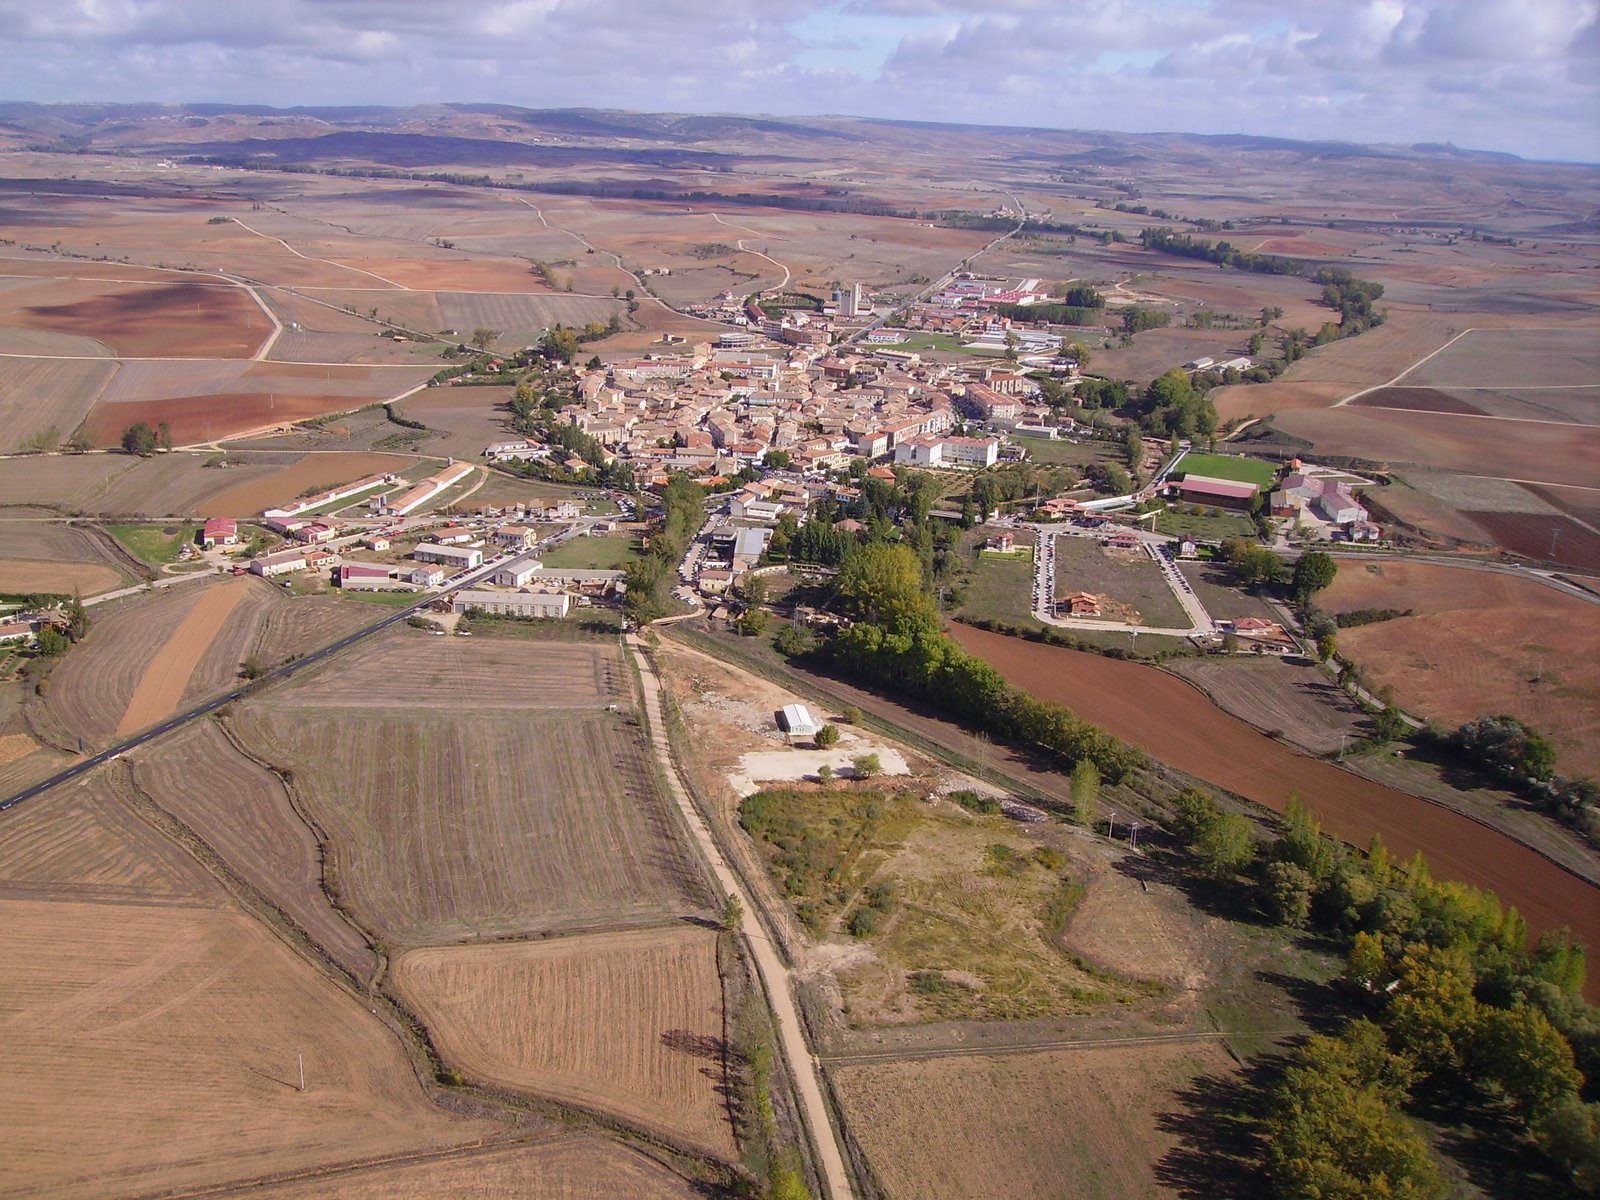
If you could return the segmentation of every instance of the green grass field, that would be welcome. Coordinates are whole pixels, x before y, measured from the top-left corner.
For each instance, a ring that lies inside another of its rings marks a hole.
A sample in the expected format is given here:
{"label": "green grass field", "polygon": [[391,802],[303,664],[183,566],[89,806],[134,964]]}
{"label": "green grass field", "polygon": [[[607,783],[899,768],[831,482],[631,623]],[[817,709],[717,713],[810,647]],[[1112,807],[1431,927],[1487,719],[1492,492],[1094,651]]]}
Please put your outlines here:
{"label": "green grass field", "polygon": [[1232,538],[1255,539],[1257,529],[1252,519],[1244,514],[1206,506],[1179,504],[1160,512],[1154,527],[1158,532],[1194,538],[1199,541],[1218,541]]}
{"label": "green grass field", "polygon": [[540,556],[546,566],[576,569],[623,569],[639,555],[637,543],[632,534],[614,534],[601,537],[577,537]]}
{"label": "green grass field", "polygon": [[192,524],[174,525],[107,525],[106,530],[132,553],[147,564],[157,568],[177,561],[180,549],[185,543],[193,543],[198,526]]}
{"label": "green grass field", "polygon": [[1262,488],[1269,488],[1277,476],[1277,465],[1263,461],[1220,455],[1200,453],[1189,453],[1179,463],[1177,474],[1181,476],[1198,475],[1214,478],[1255,484]]}

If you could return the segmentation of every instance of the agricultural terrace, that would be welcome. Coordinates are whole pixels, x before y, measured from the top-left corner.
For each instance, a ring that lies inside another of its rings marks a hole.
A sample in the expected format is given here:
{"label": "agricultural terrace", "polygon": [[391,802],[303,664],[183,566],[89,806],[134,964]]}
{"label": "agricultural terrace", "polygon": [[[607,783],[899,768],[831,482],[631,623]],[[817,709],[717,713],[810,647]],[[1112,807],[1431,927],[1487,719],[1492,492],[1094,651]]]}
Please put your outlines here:
{"label": "agricultural terrace", "polygon": [[1012,1020],[1081,1013],[1150,993],[1151,986],[1088,970],[1068,954],[1059,937],[1084,892],[1082,873],[1069,861],[1070,845],[1039,845],[1002,817],[971,814],[952,803],[931,808],[912,792],[886,793],[874,789],[797,787],[756,793],[742,803],[739,820],[758,844],[779,887],[814,937],[843,933],[860,940],[860,961],[839,975],[850,1022],[862,1026],[965,1019]]}
{"label": "agricultural terrace", "polygon": [[408,952],[394,964],[395,985],[426,1021],[445,1059],[472,1078],[612,1114],[668,1134],[726,1159],[735,1153],[725,1096],[722,985],[717,966],[716,932],[700,928],[679,927],[490,946],[430,947]]}
{"label": "agricultural terrace", "polygon": [[1558,770],[1568,775],[1600,774],[1600,610],[1587,602],[1511,573],[1471,570],[1404,561],[1342,561],[1334,584],[1317,598],[1320,606],[1334,613],[1391,608],[1411,615],[1340,630],[1339,650],[1364,668],[1373,686],[1391,686],[1401,707],[1450,726],[1501,712],[1516,716],[1550,737],[1558,748]]}
{"label": "agricultural terrace", "polygon": [[[363,654],[242,707],[232,726],[255,754],[293,773],[295,789],[331,842],[340,894],[362,924],[392,943],[411,944],[662,920],[699,907],[693,876],[631,710],[608,711],[622,668],[614,645],[443,638],[400,629]],[[403,664],[413,647],[418,661]]]}
{"label": "agricultural terrace", "polygon": [[1332,836],[1362,847],[1378,832],[1397,857],[1423,850],[1438,878],[1457,880],[1492,891],[1522,912],[1534,932],[1570,926],[1581,942],[1600,945],[1600,912],[1595,889],[1527,848],[1466,817],[1295,752],[1224,713],[1189,684],[1156,668],[1031,642],[958,625],[950,633],[964,649],[990,662],[1008,681],[1039,698],[1069,705],[1077,714],[1146,751],[1155,759],[1279,812],[1291,795],[1300,797]]}
{"label": "agricultural terrace", "polygon": [[314,835],[295,810],[280,777],[238,751],[214,720],[196,721],[159,743],[159,752],[141,757],[134,768],[138,785],[157,804],[197,833],[248,883],[295,921],[328,955],[358,978],[369,976],[376,962],[364,936],[334,909],[323,889],[321,849]]}
{"label": "agricultural terrace", "polygon": [[869,1169],[888,1195],[935,1200],[958,1200],[983,1195],[1045,1200],[1065,1196],[1093,1200],[1190,1195],[1163,1170],[1163,1160],[1180,1148],[1181,1138],[1170,1116],[1187,1108],[1182,1094],[1200,1076],[1230,1074],[1234,1065],[1219,1043],[1198,1042],[1119,1048],[1089,1048],[1016,1055],[966,1055],[834,1067],[832,1077],[854,1140],[862,1147]]}
{"label": "agricultural terrace", "polygon": [[1174,473],[1178,477],[1196,475],[1255,484],[1262,489],[1270,488],[1277,477],[1279,468],[1276,464],[1258,460],[1224,455],[1191,452],[1184,455]]}
{"label": "agricultural terrace", "polygon": [[695,1200],[705,1192],[638,1151],[599,1137],[574,1133],[519,1146],[464,1150],[458,1154],[323,1174],[312,1180],[265,1187],[255,1192],[264,1200],[480,1200],[486,1197],[545,1197],[551,1200],[615,1200],[616,1196],[645,1200]]}

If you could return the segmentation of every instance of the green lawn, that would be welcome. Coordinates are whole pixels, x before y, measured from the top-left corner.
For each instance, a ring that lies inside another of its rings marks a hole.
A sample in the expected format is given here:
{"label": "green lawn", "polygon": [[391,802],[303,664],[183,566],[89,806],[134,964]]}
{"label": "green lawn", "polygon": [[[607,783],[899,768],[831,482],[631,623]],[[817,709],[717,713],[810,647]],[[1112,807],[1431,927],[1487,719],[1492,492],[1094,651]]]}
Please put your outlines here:
{"label": "green lawn", "polygon": [[1257,532],[1253,520],[1246,514],[1203,506],[1179,504],[1159,513],[1154,528],[1158,532],[1194,538],[1199,541],[1218,541],[1233,538],[1254,540]]}
{"label": "green lawn", "polygon": [[344,598],[389,607],[400,608],[415,603],[424,597],[421,591],[368,591],[339,589],[338,594]]}
{"label": "green lawn", "polygon": [[105,529],[133,554],[147,564],[157,568],[177,561],[180,549],[184,544],[194,542],[198,526],[186,523],[175,525],[108,525]]}
{"label": "green lawn", "polygon": [[638,541],[630,534],[613,534],[600,537],[577,537],[542,555],[541,559],[546,566],[576,569],[622,569],[639,556]]}
{"label": "green lawn", "polygon": [[1270,487],[1276,478],[1278,469],[1276,464],[1258,460],[1204,453],[1191,453],[1184,456],[1179,465],[1177,473],[1180,477],[1198,475],[1214,478],[1255,484],[1264,489]]}
{"label": "green lawn", "polygon": [[1012,442],[1027,450],[1030,461],[1044,465],[1060,464],[1081,467],[1098,462],[1123,462],[1125,457],[1121,444],[1086,438],[1079,442],[1013,435]]}

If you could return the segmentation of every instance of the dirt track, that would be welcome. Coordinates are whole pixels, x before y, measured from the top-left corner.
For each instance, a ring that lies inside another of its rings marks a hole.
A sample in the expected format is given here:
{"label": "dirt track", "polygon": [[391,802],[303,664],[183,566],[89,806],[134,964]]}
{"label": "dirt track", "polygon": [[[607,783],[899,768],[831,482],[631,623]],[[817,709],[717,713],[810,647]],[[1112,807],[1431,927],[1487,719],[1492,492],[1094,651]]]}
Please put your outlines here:
{"label": "dirt track", "polygon": [[236,579],[207,591],[167,641],[140,680],[118,725],[116,736],[120,738],[152,724],[175,711],[191,676],[232,611],[252,585],[248,579]]}
{"label": "dirt track", "polygon": [[[1291,795],[1298,795],[1318,816],[1329,833],[1362,847],[1378,832],[1399,858],[1423,849],[1437,878],[1455,879],[1492,890],[1523,913],[1534,931],[1568,925],[1587,945],[1600,946],[1600,892],[1517,843],[1454,812],[1353,775],[1330,764],[1295,753],[1219,710],[1193,687],[1154,668],[1040,644],[957,625],[952,634],[963,647],[994,665],[1008,681],[1043,699],[1057,701],[1176,768],[1281,812]],[[1600,994],[1600,981],[1592,981],[1587,991],[1592,1001]]]}

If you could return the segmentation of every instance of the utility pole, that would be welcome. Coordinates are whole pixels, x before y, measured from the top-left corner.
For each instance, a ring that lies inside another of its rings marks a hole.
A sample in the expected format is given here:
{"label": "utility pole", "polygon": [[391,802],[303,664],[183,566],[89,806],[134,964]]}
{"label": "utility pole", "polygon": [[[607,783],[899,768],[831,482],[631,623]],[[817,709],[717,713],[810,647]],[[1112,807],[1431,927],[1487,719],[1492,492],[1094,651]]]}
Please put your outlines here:
{"label": "utility pole", "polygon": [[1116,814],[1113,812],[1108,812],[1108,839],[1114,839],[1114,832],[1115,818]]}
{"label": "utility pole", "polygon": [[299,1070],[299,1085],[298,1090],[303,1093],[306,1089],[303,1055],[303,1050],[297,1054]]}

